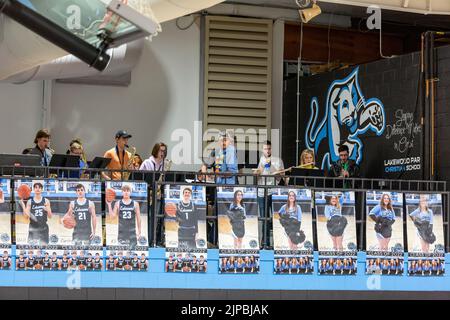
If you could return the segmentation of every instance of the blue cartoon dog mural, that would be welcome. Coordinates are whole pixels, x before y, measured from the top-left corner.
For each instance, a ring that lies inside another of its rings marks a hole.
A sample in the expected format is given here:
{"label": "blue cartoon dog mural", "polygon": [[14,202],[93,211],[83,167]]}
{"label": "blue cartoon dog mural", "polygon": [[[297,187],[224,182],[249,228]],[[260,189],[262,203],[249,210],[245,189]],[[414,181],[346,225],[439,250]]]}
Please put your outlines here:
{"label": "blue cartoon dog mural", "polygon": [[324,155],[322,163],[322,169],[329,168],[332,162],[339,160],[338,147],[346,144],[349,148],[349,158],[355,160],[357,164],[360,164],[363,158],[363,144],[359,137],[369,130],[374,131],[378,137],[385,131],[385,114],[383,105],[381,101],[375,98],[365,100],[361,92],[358,80],[358,76],[359,68],[356,68],[349,76],[342,80],[335,80],[329,88],[327,96],[325,114],[320,124],[316,127],[319,108],[318,98],[314,97],[311,102],[311,116],[309,120],[305,134],[305,142],[307,148],[313,150],[317,153],[322,140],[328,139],[328,146],[327,151]]}

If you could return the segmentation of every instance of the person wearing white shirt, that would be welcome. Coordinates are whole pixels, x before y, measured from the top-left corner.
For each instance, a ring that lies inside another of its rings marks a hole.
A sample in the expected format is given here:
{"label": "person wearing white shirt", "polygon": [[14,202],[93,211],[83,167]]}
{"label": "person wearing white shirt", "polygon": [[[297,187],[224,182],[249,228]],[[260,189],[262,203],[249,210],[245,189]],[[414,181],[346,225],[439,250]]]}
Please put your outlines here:
{"label": "person wearing white shirt", "polygon": [[[263,177],[266,175],[274,175],[279,171],[284,170],[284,164],[281,158],[276,157],[272,155],[272,147],[270,141],[265,141],[263,145],[263,154],[260,159],[258,166],[259,167],[253,171],[258,177],[258,185],[275,186],[279,184],[283,176],[275,177]],[[262,218],[266,217],[265,212],[266,212],[265,207],[264,189],[258,189],[258,202],[260,217]],[[272,211],[272,195],[269,188],[267,195],[267,200],[268,212]],[[266,246],[270,246],[270,229],[271,221],[269,221],[266,230]],[[262,238],[263,232],[263,223],[261,220],[259,223],[259,233]],[[267,215],[267,217],[271,217],[271,213]]]}

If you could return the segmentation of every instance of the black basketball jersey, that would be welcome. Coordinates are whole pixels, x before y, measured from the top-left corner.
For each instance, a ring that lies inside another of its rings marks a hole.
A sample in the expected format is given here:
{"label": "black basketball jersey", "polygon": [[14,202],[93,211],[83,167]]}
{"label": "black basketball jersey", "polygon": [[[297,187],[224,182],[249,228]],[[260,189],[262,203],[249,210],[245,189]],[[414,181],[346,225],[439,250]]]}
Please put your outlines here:
{"label": "black basketball jersey", "polygon": [[82,258],[78,258],[77,261],[77,265],[86,265],[86,258],[84,257]]}
{"label": "black basketball jersey", "polygon": [[125,264],[126,265],[131,265],[131,258],[124,258]]}
{"label": "black basketball jersey", "polygon": [[187,259],[185,260],[183,260],[183,268],[191,268],[192,264],[191,260]]}
{"label": "black basketball jersey", "polygon": [[205,261],[199,261],[198,264],[198,271],[200,272],[204,272],[206,270],[206,266]]}
{"label": "black basketball jersey", "polygon": [[75,258],[72,257],[70,262],[70,266],[72,267],[76,267],[78,264],[78,260],[79,259]]}
{"label": "black basketball jersey", "polygon": [[135,270],[139,269],[139,260],[136,260],[132,259],[130,264],[133,269]]}
{"label": "black basketball jersey", "polygon": [[94,260],[92,258],[88,258],[86,261],[86,267],[88,270],[92,270],[94,267]]}
{"label": "black basketball jersey", "polygon": [[69,260],[67,259],[62,259],[61,262],[61,270],[67,270],[69,266]]}
{"label": "black basketball jersey", "polygon": [[36,257],[34,263],[34,265],[40,264],[41,266],[43,263],[43,258],[39,256],[40,257]]}
{"label": "black basketball jersey", "polygon": [[110,259],[108,259],[106,263],[107,263],[107,269],[110,270],[114,270],[115,268],[115,261]]}
{"label": "black basketball jersey", "polygon": [[101,259],[94,259],[94,269],[97,270],[101,270]]}
{"label": "black basketball jersey", "polygon": [[118,258],[117,261],[116,268],[118,268],[122,269],[125,265],[125,260],[122,258]]}
{"label": "black basketball jersey", "polygon": [[74,201],[74,205],[73,209],[74,213],[74,217],[76,221],[76,225],[74,229],[75,234],[76,233],[83,233],[87,234],[87,233],[91,234],[91,215],[89,211],[89,207],[90,201],[86,199],[84,204],[82,205],[78,204],[78,199]]}
{"label": "black basketball jersey", "polygon": [[[139,262],[139,269],[142,270],[146,270],[147,268],[146,259],[140,259]],[[172,268],[173,270],[173,265]]]}
{"label": "black basketball jersey", "polygon": [[134,200],[133,200],[128,204],[124,204],[123,200],[122,199],[119,203],[119,233],[126,233],[135,234],[135,225],[136,227],[135,219],[136,213]]}
{"label": "black basketball jersey", "polygon": [[168,272],[173,272],[174,270],[174,261],[172,260],[173,261],[169,261],[167,262],[168,266],[167,265]]}
{"label": "black basketball jersey", "polygon": [[51,261],[50,258],[44,258],[43,261],[43,268],[46,269],[50,269],[51,265]]}
{"label": "black basketball jersey", "polygon": [[27,258],[27,262],[26,267],[29,268],[33,268],[35,263],[34,264],[35,259],[34,257],[32,258]]}
{"label": "black basketball jersey", "polygon": [[177,271],[181,271],[183,267],[183,261],[181,260],[177,260],[176,262],[176,266],[175,270]]}
{"label": "black basketball jersey", "polygon": [[9,257],[3,257],[2,260],[2,267],[5,269],[7,269],[11,267],[9,260]]}
{"label": "black basketball jersey", "polygon": [[191,201],[187,204],[186,204],[181,201],[177,204],[177,219],[179,223],[179,227],[181,228],[196,229],[198,217],[195,214],[195,207],[192,201]]}
{"label": "black basketball jersey", "polygon": [[33,217],[30,218],[30,226],[29,224],[30,229],[43,229],[47,227],[47,214],[45,210],[45,200],[46,200],[43,196],[40,202],[35,202],[34,197],[30,199],[31,203],[31,207],[30,212]]}
{"label": "black basketball jersey", "polygon": [[194,262],[193,260],[191,264],[192,268],[191,271],[196,272],[200,271],[199,270],[199,262],[197,261]]}
{"label": "black basketball jersey", "polygon": [[58,265],[58,260],[57,258],[55,259],[51,259],[51,269],[53,270],[57,270],[59,266]]}
{"label": "black basketball jersey", "polygon": [[19,258],[18,261],[18,269],[25,269],[26,265],[26,263],[25,259],[23,259]]}

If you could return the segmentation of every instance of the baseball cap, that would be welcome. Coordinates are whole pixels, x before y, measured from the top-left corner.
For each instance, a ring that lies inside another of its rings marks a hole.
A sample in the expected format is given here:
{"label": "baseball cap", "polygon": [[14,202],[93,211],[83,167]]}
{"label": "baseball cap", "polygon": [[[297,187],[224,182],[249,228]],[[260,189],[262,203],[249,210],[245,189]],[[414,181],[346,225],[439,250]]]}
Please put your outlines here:
{"label": "baseball cap", "polygon": [[115,137],[118,138],[122,137],[125,138],[130,138],[133,136],[131,135],[125,130],[120,130],[116,133]]}

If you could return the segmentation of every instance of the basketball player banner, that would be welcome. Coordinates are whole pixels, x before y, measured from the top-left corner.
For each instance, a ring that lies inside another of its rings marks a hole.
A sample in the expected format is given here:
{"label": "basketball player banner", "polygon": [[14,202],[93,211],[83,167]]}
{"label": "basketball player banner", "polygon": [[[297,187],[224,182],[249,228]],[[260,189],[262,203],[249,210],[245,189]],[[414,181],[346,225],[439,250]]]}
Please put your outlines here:
{"label": "basketball player banner", "polygon": [[313,252],[314,248],[313,244],[312,209],[311,189],[295,189],[279,188],[271,190],[272,198],[273,224],[274,252],[274,274],[312,274],[314,269]]}
{"label": "basketball player banner", "polygon": [[101,182],[74,181],[51,179],[37,180],[26,179],[14,181],[16,200],[16,242],[17,246],[16,263],[16,270],[77,270],[88,271],[101,270],[103,254],[102,231],[101,188]]}
{"label": "basketball player banner", "polygon": [[259,246],[258,223],[257,189],[253,187],[219,187],[217,190],[217,207],[218,221],[219,243],[219,273],[259,273]]}
{"label": "basketball player banner", "polygon": [[197,272],[204,273],[207,269],[207,251],[206,218],[206,187],[202,186],[180,185],[166,185],[164,189],[164,208],[165,216],[164,220],[165,230],[165,241],[166,251],[165,272]]}
{"label": "basketball player banner", "polygon": [[107,181],[105,188],[106,230],[106,252],[105,269],[109,271],[148,271],[148,185],[144,182],[122,181]]}
{"label": "basketball player banner", "polygon": [[357,244],[356,231],[355,208],[355,192],[335,192],[315,191],[315,208],[317,224],[317,232],[319,255],[319,274],[336,275],[355,275],[357,271]]}
{"label": "basketball player banner", "polygon": [[11,231],[11,196],[10,179],[0,179],[0,269],[5,270],[11,269],[11,246],[12,242]]}
{"label": "basketball player banner", "polygon": [[423,276],[442,276],[445,272],[445,254],[444,237],[443,214],[442,198],[441,194],[405,194],[407,228],[408,252],[408,275]]}
{"label": "basketball player banner", "polygon": [[403,194],[395,192],[371,191],[366,191],[366,198],[366,274],[396,275],[403,275],[404,266],[403,216]]}

